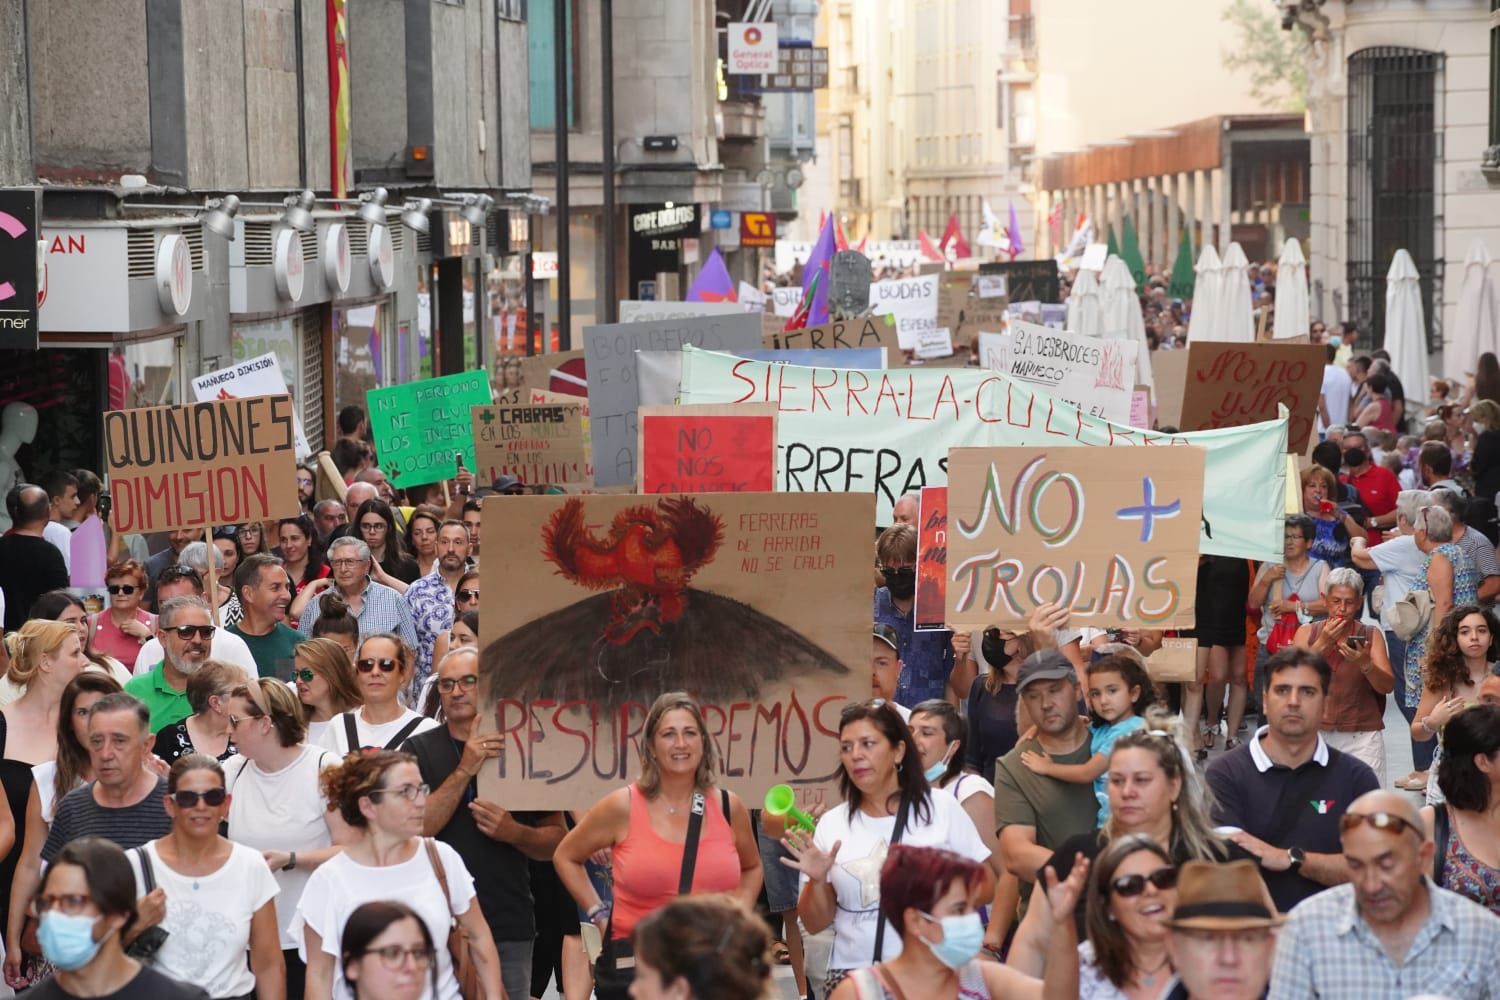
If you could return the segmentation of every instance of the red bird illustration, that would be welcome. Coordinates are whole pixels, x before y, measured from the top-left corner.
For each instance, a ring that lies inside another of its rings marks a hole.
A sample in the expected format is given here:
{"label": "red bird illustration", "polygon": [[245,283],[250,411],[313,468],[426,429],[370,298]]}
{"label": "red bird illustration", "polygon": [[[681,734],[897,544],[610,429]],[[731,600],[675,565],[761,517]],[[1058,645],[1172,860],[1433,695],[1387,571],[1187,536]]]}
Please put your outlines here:
{"label": "red bird illustration", "polygon": [[592,590],[615,590],[611,597],[611,617],[604,630],[603,640],[622,647],[644,630],[660,636],[663,626],[679,621],[687,607],[687,588],[692,575],[711,560],[725,537],[721,519],[685,496],[660,499],[655,506],[630,506],[615,516],[606,538],[597,538],[584,523],[584,504],[577,498],[569,499],[548,521],[543,530],[544,553],[566,579]]}

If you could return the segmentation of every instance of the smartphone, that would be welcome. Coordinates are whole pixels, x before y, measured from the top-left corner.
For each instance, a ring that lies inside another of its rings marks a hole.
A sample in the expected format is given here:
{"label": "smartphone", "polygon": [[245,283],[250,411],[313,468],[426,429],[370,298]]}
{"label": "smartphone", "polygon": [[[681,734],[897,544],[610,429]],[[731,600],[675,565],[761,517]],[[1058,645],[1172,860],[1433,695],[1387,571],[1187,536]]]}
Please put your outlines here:
{"label": "smartphone", "polygon": [[[461,473],[465,471],[462,453],[455,453],[456,473]],[[471,489],[466,485],[461,482],[458,486],[458,491],[460,495],[467,495]]]}
{"label": "smartphone", "polygon": [[98,496],[97,509],[101,520],[107,523],[109,520],[112,508],[112,499],[111,494],[107,491],[101,491]]}
{"label": "smartphone", "polygon": [[1352,648],[1357,649],[1362,648],[1367,642],[1367,637],[1356,635],[1351,635],[1346,640],[1347,644]]}

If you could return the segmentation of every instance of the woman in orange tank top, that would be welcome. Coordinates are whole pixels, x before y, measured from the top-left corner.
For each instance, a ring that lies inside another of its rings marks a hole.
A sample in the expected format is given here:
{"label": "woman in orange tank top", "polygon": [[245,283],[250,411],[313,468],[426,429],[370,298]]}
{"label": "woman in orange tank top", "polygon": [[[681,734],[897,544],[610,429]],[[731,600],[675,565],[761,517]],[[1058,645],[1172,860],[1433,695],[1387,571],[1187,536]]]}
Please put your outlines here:
{"label": "woman in orange tank top", "polygon": [[[605,949],[599,960],[596,993],[602,1000],[624,997],[633,968],[629,945],[634,927],[641,919],[678,896],[690,821],[696,801],[701,801],[703,816],[690,888],[691,893],[732,893],[747,905],[753,907],[762,883],[760,856],[746,806],[736,794],[715,788],[716,757],[697,702],[684,692],[660,695],[648,713],[640,746],[640,775],[635,783],[611,793],[588,811],[557,847],[553,860],[560,879],[590,920],[605,933]],[[613,910],[601,901],[583,866],[592,854],[607,850],[611,855],[614,890]]]}

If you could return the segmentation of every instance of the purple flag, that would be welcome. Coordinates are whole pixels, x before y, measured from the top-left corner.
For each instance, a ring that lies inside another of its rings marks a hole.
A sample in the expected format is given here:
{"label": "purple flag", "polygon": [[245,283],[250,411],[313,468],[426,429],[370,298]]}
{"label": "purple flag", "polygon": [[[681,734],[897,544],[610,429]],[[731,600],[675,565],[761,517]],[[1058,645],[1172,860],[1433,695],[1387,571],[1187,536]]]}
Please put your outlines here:
{"label": "purple flag", "polygon": [[718,248],[715,248],[703,266],[686,295],[684,301],[709,302],[737,302],[735,285],[728,272]]}
{"label": "purple flag", "polygon": [[1016,259],[1024,250],[1022,238],[1016,210],[1012,199],[1009,203],[1009,218],[1007,230],[1007,238],[1009,245],[1007,251],[1012,260]]}
{"label": "purple flag", "polygon": [[831,214],[825,221],[819,237],[814,245],[804,268],[803,292],[806,296],[815,274],[822,274],[822,279],[813,293],[806,324],[810,327],[829,323],[828,298],[831,276],[831,260],[836,251],[836,241],[833,219]]}

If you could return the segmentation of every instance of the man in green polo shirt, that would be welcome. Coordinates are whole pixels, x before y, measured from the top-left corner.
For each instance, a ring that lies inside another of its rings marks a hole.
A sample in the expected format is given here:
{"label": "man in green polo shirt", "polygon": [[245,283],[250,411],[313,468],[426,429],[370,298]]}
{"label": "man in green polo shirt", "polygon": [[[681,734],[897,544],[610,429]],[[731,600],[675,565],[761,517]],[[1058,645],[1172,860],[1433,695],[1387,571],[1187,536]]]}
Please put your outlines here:
{"label": "man in green polo shirt", "polygon": [[242,561],[234,573],[234,584],[242,611],[242,620],[226,629],[243,639],[255,660],[259,676],[290,680],[295,647],[304,637],[284,623],[293,594],[288,575],[279,558],[268,554],[255,554]]}
{"label": "man in green polo shirt", "polygon": [[142,701],[150,710],[150,730],[155,733],[186,718],[193,713],[186,694],[187,679],[197,672],[208,655],[215,629],[209,604],[200,597],[184,595],[165,601],[160,609],[157,635],[162,644],[164,659],[147,673],[134,676],[125,686],[125,691]]}

